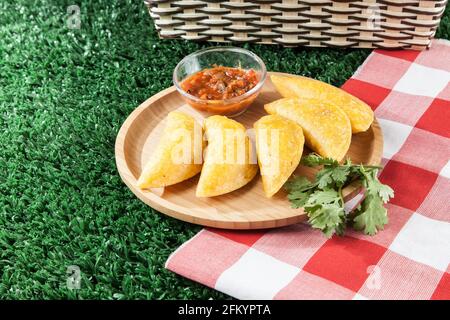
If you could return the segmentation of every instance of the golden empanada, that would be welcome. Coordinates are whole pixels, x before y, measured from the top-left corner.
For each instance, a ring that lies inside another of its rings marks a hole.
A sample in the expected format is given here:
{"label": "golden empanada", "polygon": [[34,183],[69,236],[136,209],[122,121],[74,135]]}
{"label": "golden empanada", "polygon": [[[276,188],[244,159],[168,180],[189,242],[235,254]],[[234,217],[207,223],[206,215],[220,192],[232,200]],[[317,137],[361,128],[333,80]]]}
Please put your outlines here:
{"label": "golden empanada", "polygon": [[306,145],[319,154],[324,157],[329,157],[339,161],[343,159],[350,145],[352,132],[349,119],[343,110],[332,104],[328,104],[323,101],[314,99],[283,98],[265,105],[265,110],[270,114],[277,114],[294,121],[302,127]]}
{"label": "golden empanada", "polygon": [[167,122],[160,140],[138,179],[137,186],[143,189],[148,188],[157,188],[175,184],[190,178],[199,173],[202,167],[202,148],[203,144],[202,129],[201,125],[196,122],[194,118],[186,114],[175,111],[169,113],[167,117]]}
{"label": "golden empanada", "polygon": [[304,141],[303,129],[295,122],[277,115],[268,115],[259,119],[254,125],[256,140],[256,148],[258,157],[258,161],[262,178],[263,186],[266,196],[270,197],[279,191],[279,190],[291,175],[298,165],[303,151]]}
{"label": "golden empanada", "polygon": [[283,97],[290,98],[312,99],[323,100],[340,108],[346,113],[350,120],[352,128],[352,132],[355,133],[366,131],[370,126],[374,118],[373,110],[365,103],[359,99],[340,89],[320,81],[305,77],[295,77],[272,75],[271,80],[277,90]]}
{"label": "golden empanada", "polygon": [[208,143],[203,166],[197,187],[196,194],[199,197],[210,197],[224,194],[240,188],[250,182],[256,174],[258,169],[256,162],[256,155],[253,154],[252,144],[246,133],[245,127],[241,124],[224,116],[216,116],[208,117],[204,122],[205,132]]}

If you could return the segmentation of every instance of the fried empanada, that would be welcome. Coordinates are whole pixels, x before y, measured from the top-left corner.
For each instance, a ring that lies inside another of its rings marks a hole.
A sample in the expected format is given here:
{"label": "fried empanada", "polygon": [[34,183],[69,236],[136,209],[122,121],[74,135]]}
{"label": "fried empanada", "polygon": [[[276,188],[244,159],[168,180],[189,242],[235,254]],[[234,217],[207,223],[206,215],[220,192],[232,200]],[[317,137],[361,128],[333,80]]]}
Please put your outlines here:
{"label": "fried empanada", "polygon": [[205,132],[208,142],[204,162],[196,192],[196,197],[210,197],[224,194],[235,190],[242,187],[252,180],[258,171],[258,167],[254,159],[252,144],[246,133],[245,127],[241,124],[224,116],[216,116],[208,117],[204,122]]}
{"label": "fried empanada", "polygon": [[140,176],[137,183],[138,187],[143,189],[164,187],[178,183],[194,176],[200,172],[202,167],[202,149],[203,145],[202,128],[200,124],[192,117],[186,114],[175,111],[169,113],[167,117],[167,122],[159,142],[151,155]]}
{"label": "fried empanada", "polygon": [[349,119],[343,110],[332,104],[328,104],[323,101],[315,99],[283,98],[265,105],[265,110],[270,114],[277,114],[294,121],[302,127],[305,138],[306,145],[319,154],[324,157],[329,157],[338,161],[342,160],[347,152],[350,145],[352,132]]}
{"label": "fried empanada", "polygon": [[302,128],[295,122],[277,115],[268,115],[259,119],[254,125],[256,140],[256,147],[264,191],[267,197],[273,196],[283,185],[291,175],[298,165],[300,161],[305,141]]}
{"label": "fried empanada", "polygon": [[353,133],[356,133],[366,131],[370,126],[374,118],[373,110],[365,103],[359,99],[340,89],[320,81],[305,77],[291,77],[287,76],[271,75],[271,80],[277,90],[283,97],[290,98],[312,99],[323,100],[340,108],[346,113],[350,120]]}

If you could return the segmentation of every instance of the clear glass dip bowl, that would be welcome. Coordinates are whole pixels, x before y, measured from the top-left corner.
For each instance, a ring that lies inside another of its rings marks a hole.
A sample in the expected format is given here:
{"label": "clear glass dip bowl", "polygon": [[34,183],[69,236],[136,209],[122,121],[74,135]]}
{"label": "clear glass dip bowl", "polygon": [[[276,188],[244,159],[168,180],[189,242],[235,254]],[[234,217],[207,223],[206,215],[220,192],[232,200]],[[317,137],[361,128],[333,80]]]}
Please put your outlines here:
{"label": "clear glass dip bowl", "polygon": [[[186,102],[194,108],[198,110],[212,114],[216,114],[230,116],[237,116],[246,110],[257,97],[265,81],[267,72],[264,62],[255,54],[245,49],[234,47],[211,47],[192,53],[181,60],[176,67],[173,73],[173,83]],[[190,76],[202,70],[212,68],[218,66],[237,68],[246,70],[253,69],[256,73],[258,81],[253,88],[241,95],[227,99],[219,100],[213,100],[201,99],[183,90],[181,83]]]}

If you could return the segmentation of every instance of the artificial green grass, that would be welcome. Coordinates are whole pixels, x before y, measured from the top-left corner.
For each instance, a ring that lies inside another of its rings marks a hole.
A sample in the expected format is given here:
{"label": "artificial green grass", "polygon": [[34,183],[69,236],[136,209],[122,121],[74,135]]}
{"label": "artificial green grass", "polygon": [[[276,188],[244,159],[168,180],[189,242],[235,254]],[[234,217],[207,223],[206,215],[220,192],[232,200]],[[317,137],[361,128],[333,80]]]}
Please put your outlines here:
{"label": "artificial green grass", "polygon": [[[3,0],[0,4],[0,299],[41,299],[58,298],[103,299],[226,298],[226,296],[176,275],[163,268],[169,254],[201,228],[175,220],[158,213],[139,201],[121,181],[115,167],[114,144],[117,132],[129,113],[148,97],[171,85],[171,73],[177,62],[186,55],[210,44],[158,39],[143,2],[132,0],[111,1],[107,0],[63,1]],[[302,74],[340,85],[349,77],[371,52],[367,50],[289,49],[276,46],[244,45],[262,57],[270,70]],[[81,290],[69,290],[66,285],[66,270],[69,265],[78,265],[82,273]],[[67,28],[67,7],[75,2],[81,7],[81,29],[73,30]],[[450,39],[450,15],[448,7],[437,36]]]}

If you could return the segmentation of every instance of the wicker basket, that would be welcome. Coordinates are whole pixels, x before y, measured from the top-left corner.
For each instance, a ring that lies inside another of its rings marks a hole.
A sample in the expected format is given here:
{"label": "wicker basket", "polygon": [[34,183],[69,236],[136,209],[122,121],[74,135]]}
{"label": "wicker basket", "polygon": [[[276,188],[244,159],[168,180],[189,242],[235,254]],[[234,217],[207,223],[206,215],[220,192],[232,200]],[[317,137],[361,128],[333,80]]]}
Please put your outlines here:
{"label": "wicker basket", "polygon": [[325,46],[396,49],[403,48],[422,50],[429,46],[434,35],[448,0],[283,0],[279,1],[265,0],[244,1],[240,0],[222,1],[218,0],[183,0],[179,1],[163,0],[145,0],[156,27],[161,38],[181,38],[189,40],[227,42],[253,42],[269,44],[280,44],[286,46],[309,46],[320,47]]}

